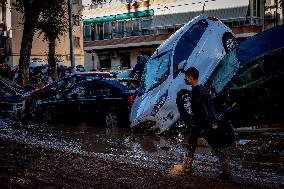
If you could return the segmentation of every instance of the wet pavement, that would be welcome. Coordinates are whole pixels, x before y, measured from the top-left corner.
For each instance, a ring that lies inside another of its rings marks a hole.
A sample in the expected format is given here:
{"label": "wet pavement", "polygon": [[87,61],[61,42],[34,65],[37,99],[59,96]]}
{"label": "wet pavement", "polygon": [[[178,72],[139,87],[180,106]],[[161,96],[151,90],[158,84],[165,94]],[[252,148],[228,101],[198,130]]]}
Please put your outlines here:
{"label": "wet pavement", "polygon": [[97,128],[93,125],[82,124],[78,125],[65,124],[49,125],[22,124],[6,117],[0,117],[0,188],[156,188],[160,187],[167,188],[284,188],[284,134],[283,130],[253,134],[239,134],[237,144],[225,150],[230,158],[230,163],[232,167],[232,177],[230,181],[219,180],[218,175],[221,169],[218,159],[212,152],[209,146],[198,147],[193,167],[193,172],[192,176],[168,177],[166,173],[172,165],[181,162],[186,144],[187,135],[181,134],[174,134],[162,136],[151,135],[147,136],[140,136],[133,134],[129,128]]}

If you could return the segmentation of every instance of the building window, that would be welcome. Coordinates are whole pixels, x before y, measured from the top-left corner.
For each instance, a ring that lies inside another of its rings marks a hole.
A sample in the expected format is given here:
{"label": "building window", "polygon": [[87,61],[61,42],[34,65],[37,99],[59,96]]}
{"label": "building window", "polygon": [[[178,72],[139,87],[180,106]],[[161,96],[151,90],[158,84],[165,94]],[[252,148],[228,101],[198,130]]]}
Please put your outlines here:
{"label": "building window", "polygon": [[96,24],[94,28],[95,30],[95,40],[103,40],[103,23],[99,23],[97,24]]}
{"label": "building window", "polygon": [[91,40],[96,40],[96,24],[91,24]]}
{"label": "building window", "polygon": [[84,25],[84,40],[87,41],[91,40],[91,25]]}
{"label": "building window", "polygon": [[102,54],[104,55],[99,55],[98,58],[99,58],[100,66],[98,69],[103,71],[104,70],[110,70],[111,68],[111,58],[110,54]]}
{"label": "building window", "polygon": [[112,37],[111,33],[112,29],[111,24],[110,22],[105,22],[104,25],[103,30],[104,28],[104,39],[111,39]]}
{"label": "building window", "polygon": [[127,38],[128,37],[132,35],[131,34],[133,27],[133,20],[130,20],[126,21],[125,27],[126,33]]}
{"label": "building window", "polygon": [[130,54],[128,53],[124,53],[120,55],[120,62],[123,69],[129,69],[130,67]]}
{"label": "building window", "polygon": [[141,25],[142,35],[149,35],[154,34],[153,31],[150,30],[152,20],[150,19],[142,19],[141,21]]}
{"label": "building window", "polygon": [[125,25],[126,25],[125,28],[126,26],[125,30],[126,32],[126,36],[138,36],[140,35],[139,31],[140,31],[139,25],[140,21],[139,19],[134,19],[136,20],[128,20]]}
{"label": "building window", "polygon": [[261,7],[260,9],[261,5],[261,4],[260,0],[253,0],[253,6],[252,4],[253,8],[253,16],[258,17],[260,17],[261,9],[260,11]]}
{"label": "building window", "polygon": [[79,26],[80,24],[80,22],[79,15],[72,15],[73,23],[74,26]]}
{"label": "building window", "polygon": [[80,37],[76,37],[75,35],[74,40],[74,47],[76,48],[80,48]]}
{"label": "building window", "polygon": [[150,19],[145,19],[141,20],[141,29],[150,29],[152,20]]}
{"label": "building window", "polygon": [[124,37],[124,21],[118,21],[116,25],[116,33],[115,37],[117,38],[121,38]]}
{"label": "building window", "polygon": [[132,31],[131,35],[134,36],[138,36],[141,34],[139,33],[140,29],[139,24],[140,26],[139,22],[140,24],[139,19],[135,19],[137,20],[133,20]]}

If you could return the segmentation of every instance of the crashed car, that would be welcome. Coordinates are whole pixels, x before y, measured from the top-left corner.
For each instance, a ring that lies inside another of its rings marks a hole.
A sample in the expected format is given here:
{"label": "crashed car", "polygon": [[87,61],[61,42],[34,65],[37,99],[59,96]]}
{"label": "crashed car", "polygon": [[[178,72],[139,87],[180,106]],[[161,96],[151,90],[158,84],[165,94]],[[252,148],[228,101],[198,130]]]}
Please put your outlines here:
{"label": "crashed car", "polygon": [[134,93],[130,91],[124,86],[117,81],[113,80],[107,80],[98,78],[91,80],[84,80],[78,83],[77,83],[59,96],[55,96],[44,100],[38,100],[34,109],[33,114],[37,120],[49,122],[54,121],[91,122],[96,124],[96,126],[119,127],[129,127],[129,115],[131,106],[134,100]]}
{"label": "crashed car", "polygon": [[0,76],[0,113],[11,114],[16,114],[18,108],[22,108],[24,102],[23,99],[23,95],[25,92],[23,88],[15,83],[7,79]]}
{"label": "crashed car", "polygon": [[19,116],[23,118],[23,117],[30,116],[31,112],[34,108],[35,105],[38,100],[48,99],[48,98],[56,96],[59,97],[75,85],[80,82],[86,80],[92,80],[97,78],[99,77],[95,74],[91,73],[80,73],[71,75],[56,81],[40,89],[38,89],[28,92],[24,94],[25,102],[25,108],[24,106],[22,111],[21,109],[22,114],[18,113]]}
{"label": "crashed car", "polygon": [[[130,119],[132,129],[145,130],[152,129],[159,133],[164,132],[178,121],[180,117],[176,101],[178,93],[185,89],[190,90],[190,87],[185,84],[183,71],[191,66],[195,66],[200,72],[200,83],[205,83],[210,75],[223,57],[237,45],[235,38],[231,30],[215,17],[211,17],[206,15],[200,15],[192,20],[174,34],[160,46],[158,48],[147,63],[143,72],[139,89],[139,93],[134,102],[131,112]],[[191,111],[189,106],[188,111]]]}
{"label": "crashed car", "polygon": [[207,82],[206,86],[211,92],[214,98],[216,108],[218,112],[222,112],[227,107],[236,104],[229,116],[234,123],[235,127],[247,126],[244,124],[249,124],[273,121],[283,121],[284,113],[283,114],[284,98],[283,100],[284,94],[282,87],[284,82],[284,35],[284,24],[265,31],[250,38],[243,42],[236,48],[226,55],[219,64]]}

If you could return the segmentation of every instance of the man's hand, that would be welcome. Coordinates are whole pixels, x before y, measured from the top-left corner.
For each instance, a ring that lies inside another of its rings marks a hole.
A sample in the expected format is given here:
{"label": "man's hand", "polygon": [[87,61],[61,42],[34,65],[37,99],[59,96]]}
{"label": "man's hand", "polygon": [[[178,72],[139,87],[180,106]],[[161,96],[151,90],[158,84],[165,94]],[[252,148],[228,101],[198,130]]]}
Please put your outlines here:
{"label": "man's hand", "polygon": [[219,126],[216,124],[212,124],[212,129],[217,129]]}

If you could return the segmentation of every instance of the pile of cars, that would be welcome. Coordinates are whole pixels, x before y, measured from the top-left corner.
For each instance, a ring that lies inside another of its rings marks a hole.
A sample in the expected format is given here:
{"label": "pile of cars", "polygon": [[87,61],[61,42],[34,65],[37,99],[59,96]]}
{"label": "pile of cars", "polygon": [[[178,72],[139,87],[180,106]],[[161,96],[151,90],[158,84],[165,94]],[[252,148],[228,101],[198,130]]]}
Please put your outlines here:
{"label": "pile of cars", "polygon": [[229,116],[234,121],[235,127],[244,126],[244,123],[249,124],[255,120],[262,121],[267,121],[271,120],[276,121],[284,117],[282,109],[284,102],[283,98],[284,94],[282,88],[284,77],[284,66],[283,62],[284,50],[284,40],[283,35],[284,29],[284,25],[275,27],[250,38],[238,45],[231,30],[214,17],[209,17],[205,15],[200,15],[179,30],[166,41],[157,49],[148,62],[144,70],[137,96],[133,105],[130,117],[131,127],[135,130],[154,130],[159,133],[163,133],[170,128],[181,118],[190,124],[191,112],[191,88],[184,83],[184,70],[193,66],[199,70],[200,74],[199,82],[207,87],[212,94],[217,111],[220,114],[233,104],[237,104]]}
{"label": "pile of cars", "polygon": [[20,86],[6,78],[0,76],[0,113],[5,113],[3,114],[12,113],[12,114],[16,113],[16,107],[18,106],[22,107],[23,105],[23,96],[25,92],[25,90]]}
{"label": "pile of cars", "polygon": [[[231,30],[215,17],[211,17],[204,15],[200,15],[181,28],[160,46],[156,50],[145,66],[141,79],[140,86],[138,90],[138,94],[133,105],[130,117],[131,127],[138,130],[151,129],[161,133],[167,130],[179,120],[180,116],[176,100],[179,94],[184,94],[184,99],[189,99],[187,93],[183,93],[184,90],[190,91],[190,87],[185,84],[183,71],[191,66],[195,66],[200,71],[200,83],[204,84],[210,75],[224,56],[237,45],[235,38]],[[184,103],[188,111],[190,112],[190,103]]]}
{"label": "pile of cars", "polygon": [[[100,125],[111,127],[129,126],[135,130],[154,130],[159,133],[163,133],[172,127],[180,118],[190,124],[192,114],[191,109],[191,87],[184,83],[184,70],[194,65],[200,72],[199,82],[207,88],[212,96],[218,114],[220,114],[234,103],[236,107],[229,115],[235,127],[242,126],[255,120],[262,121],[276,120],[284,117],[282,109],[284,102],[281,86],[284,81],[284,66],[283,62],[284,56],[284,25],[278,26],[256,35],[238,44],[231,30],[215,17],[200,15],[192,20],[174,34],[159,47],[155,51],[151,58],[140,64],[127,73],[117,75],[113,79],[111,74],[106,72],[79,72],[61,79],[38,90],[26,92],[19,88],[10,88],[11,93],[18,91],[24,99],[24,103],[17,103],[22,105],[15,108],[20,116],[32,115],[41,120],[49,121],[54,120],[66,120],[84,122],[94,121]],[[1,97],[5,96],[7,89],[1,91]],[[130,86],[129,81],[134,84]]]}

